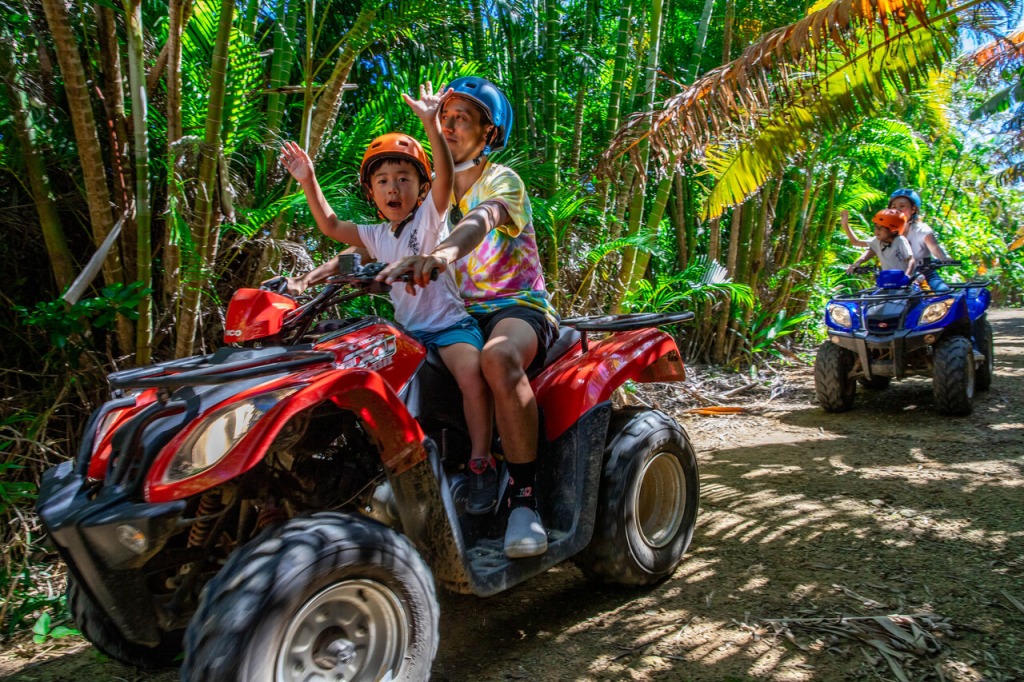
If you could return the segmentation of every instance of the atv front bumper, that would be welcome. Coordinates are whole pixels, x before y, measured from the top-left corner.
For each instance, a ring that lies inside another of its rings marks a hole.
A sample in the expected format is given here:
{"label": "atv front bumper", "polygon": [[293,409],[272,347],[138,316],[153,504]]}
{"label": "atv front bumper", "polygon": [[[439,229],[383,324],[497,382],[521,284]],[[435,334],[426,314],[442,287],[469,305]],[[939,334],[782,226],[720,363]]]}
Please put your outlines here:
{"label": "atv front bumper", "polygon": [[[906,359],[909,354],[935,344],[942,335],[943,329],[926,330],[928,331],[899,330],[889,334],[875,334],[860,332],[841,332],[829,329],[828,337],[831,342],[853,352],[858,356],[864,377],[870,379],[875,376],[886,376],[901,379],[908,375]],[[890,352],[890,360],[872,360],[873,351]]]}
{"label": "atv front bumper", "polygon": [[146,582],[143,567],[165,544],[168,538],[181,530],[180,522],[186,503],[182,501],[157,504],[132,502],[120,486],[90,487],[83,476],[75,472],[73,462],[69,461],[44,472],[37,504],[37,512],[61,555],[82,586],[106,613],[125,639],[146,646],[156,646],[161,642],[158,627],[160,615]]}

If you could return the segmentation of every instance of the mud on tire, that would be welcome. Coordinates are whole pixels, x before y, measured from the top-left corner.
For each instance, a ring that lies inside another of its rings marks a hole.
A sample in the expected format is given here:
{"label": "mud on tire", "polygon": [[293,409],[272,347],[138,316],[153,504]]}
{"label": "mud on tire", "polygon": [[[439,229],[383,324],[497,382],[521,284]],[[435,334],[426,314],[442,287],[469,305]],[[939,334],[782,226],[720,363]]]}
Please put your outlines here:
{"label": "mud on tire", "polygon": [[955,416],[964,416],[971,413],[975,384],[975,370],[972,344],[967,338],[960,336],[942,338],[935,347],[933,358],[933,394],[937,410],[943,414]]}
{"label": "mud on tire", "polygon": [[649,585],[669,576],[678,565],[691,540],[698,510],[699,482],[696,458],[686,433],[673,419],[660,411],[648,410],[625,410],[613,415],[609,432],[610,442],[605,451],[605,461],[593,537],[589,545],[573,559],[586,576],[606,582],[632,586]]}
{"label": "mud on tire", "polygon": [[123,664],[141,668],[157,668],[170,666],[181,652],[183,630],[167,633],[156,647],[149,647],[126,640],[100,607],[95,602],[90,594],[69,573],[68,578],[67,600],[68,608],[83,635],[102,653]]}
{"label": "mud on tire", "polygon": [[407,539],[383,525],[362,517],[326,512],[295,518],[265,532],[235,553],[217,576],[206,586],[198,609],[185,635],[186,654],[181,679],[207,682],[236,680],[250,682],[316,679],[384,679],[410,681],[428,679],[438,643],[439,611],[431,572]]}
{"label": "mud on tire", "polygon": [[855,361],[854,354],[850,351],[830,342],[826,341],[819,347],[814,364],[814,375],[815,391],[819,404],[828,412],[841,412],[850,410],[853,405],[857,382],[849,376]]}
{"label": "mud on tire", "polygon": [[994,372],[994,339],[991,323],[984,316],[974,321],[974,336],[977,347],[986,357],[985,361],[981,366],[976,368],[975,379],[975,390],[989,390]]}

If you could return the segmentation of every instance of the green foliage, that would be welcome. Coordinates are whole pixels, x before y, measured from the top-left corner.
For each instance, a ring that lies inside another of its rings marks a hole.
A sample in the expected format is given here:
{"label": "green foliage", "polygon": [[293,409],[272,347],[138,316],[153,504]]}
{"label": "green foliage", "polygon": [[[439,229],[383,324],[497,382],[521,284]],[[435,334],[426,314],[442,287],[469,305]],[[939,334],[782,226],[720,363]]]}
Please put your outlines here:
{"label": "green foliage", "polygon": [[36,645],[45,643],[48,639],[59,639],[71,636],[77,636],[81,634],[79,630],[63,625],[55,625],[49,610],[43,612],[32,627],[33,637],[33,641]]}
{"label": "green foliage", "polygon": [[24,325],[37,328],[47,334],[52,345],[58,349],[64,349],[73,337],[82,335],[91,329],[111,329],[119,315],[131,319],[138,318],[137,308],[140,300],[151,293],[151,289],[144,287],[139,281],[126,285],[115,284],[104,287],[97,297],[81,300],[70,306],[62,299],[38,303],[32,308],[15,306]]}

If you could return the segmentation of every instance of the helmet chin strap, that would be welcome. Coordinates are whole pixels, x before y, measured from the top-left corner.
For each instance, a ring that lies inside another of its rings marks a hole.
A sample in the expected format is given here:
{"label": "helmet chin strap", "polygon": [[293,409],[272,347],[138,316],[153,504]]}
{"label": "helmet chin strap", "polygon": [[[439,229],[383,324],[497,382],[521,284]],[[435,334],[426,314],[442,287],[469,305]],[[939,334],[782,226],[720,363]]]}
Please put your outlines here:
{"label": "helmet chin strap", "polygon": [[470,169],[482,163],[485,157],[491,153],[491,149],[490,145],[485,145],[479,155],[475,158],[459,163],[454,166],[454,171],[457,173]]}

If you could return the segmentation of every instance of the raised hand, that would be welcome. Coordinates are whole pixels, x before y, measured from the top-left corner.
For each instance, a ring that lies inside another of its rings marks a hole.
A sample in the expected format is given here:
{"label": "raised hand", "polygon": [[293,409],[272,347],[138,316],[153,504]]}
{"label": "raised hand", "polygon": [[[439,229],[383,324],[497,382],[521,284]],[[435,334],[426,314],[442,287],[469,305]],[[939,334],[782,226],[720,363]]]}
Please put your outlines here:
{"label": "raised hand", "polygon": [[452,91],[450,88],[443,93],[433,94],[432,82],[428,81],[420,87],[420,95],[419,99],[414,99],[405,93],[401,94],[404,100],[417,116],[427,125],[434,120],[440,110],[443,103],[450,95]]}
{"label": "raised hand", "polygon": [[280,157],[281,162],[297,182],[303,183],[313,179],[314,175],[313,163],[307,153],[298,145],[294,142],[290,141],[285,143],[282,149]]}

